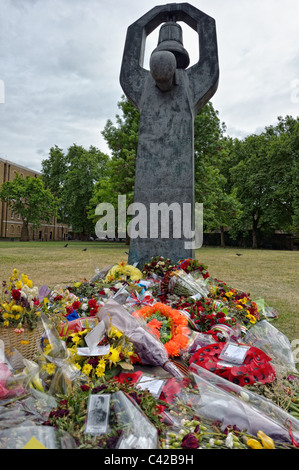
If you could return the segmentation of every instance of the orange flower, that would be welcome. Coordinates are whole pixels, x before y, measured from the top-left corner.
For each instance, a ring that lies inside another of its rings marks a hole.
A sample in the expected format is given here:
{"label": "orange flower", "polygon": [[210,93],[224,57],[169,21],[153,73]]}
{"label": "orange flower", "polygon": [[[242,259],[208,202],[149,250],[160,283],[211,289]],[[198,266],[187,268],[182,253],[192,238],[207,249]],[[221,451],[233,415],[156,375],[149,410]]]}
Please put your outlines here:
{"label": "orange flower", "polygon": [[[179,310],[173,309],[171,307],[160,302],[158,302],[150,306],[144,306],[140,309],[134,312],[132,316],[145,318],[152,316],[156,313],[166,317],[170,321],[171,335],[171,339],[163,345],[168,353],[169,357],[177,356],[180,355],[181,350],[187,346],[188,342],[188,336],[190,333],[188,326],[188,319]],[[153,334],[160,338],[159,330],[161,326],[161,322],[154,318],[147,323]]]}

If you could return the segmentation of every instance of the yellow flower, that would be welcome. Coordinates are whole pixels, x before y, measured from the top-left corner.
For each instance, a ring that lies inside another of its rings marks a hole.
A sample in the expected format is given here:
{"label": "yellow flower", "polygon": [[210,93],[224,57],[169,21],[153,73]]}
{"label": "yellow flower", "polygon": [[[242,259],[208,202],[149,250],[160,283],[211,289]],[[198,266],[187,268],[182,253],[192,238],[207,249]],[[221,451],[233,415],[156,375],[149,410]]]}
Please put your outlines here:
{"label": "yellow flower", "polygon": [[5,320],[9,318],[10,318],[10,314],[5,312],[5,313],[2,314],[3,319],[5,319]]}
{"label": "yellow flower", "polygon": [[247,442],[247,444],[250,448],[255,449],[262,449],[262,446],[260,442],[255,439],[248,439]]}
{"label": "yellow flower", "polygon": [[122,332],[117,329],[117,328],[112,325],[110,329],[110,333],[118,338],[120,338],[123,334]]}
{"label": "yellow flower", "polygon": [[262,431],[258,431],[257,436],[262,442],[263,448],[266,449],[275,449],[274,441],[268,436],[263,432]]}
{"label": "yellow flower", "polygon": [[250,322],[250,323],[254,324],[256,323],[256,319],[253,315],[249,314],[245,316],[248,318],[249,318]]}
{"label": "yellow flower", "polygon": [[76,282],[72,285],[76,288],[80,287],[82,283],[80,282]]}
{"label": "yellow flower", "polygon": [[23,309],[23,307],[19,305],[14,305],[11,307],[11,311],[13,312],[17,312],[22,313]]}
{"label": "yellow flower", "polygon": [[19,279],[16,283],[16,287],[17,289],[21,289],[23,286],[23,284]]}
{"label": "yellow flower", "polygon": [[44,305],[48,304],[49,302],[49,300],[46,296],[43,300]]}
{"label": "yellow flower", "polygon": [[88,376],[89,376],[90,373],[92,369],[92,366],[89,364],[84,364],[84,365],[82,369],[82,373]]}
{"label": "yellow flower", "polygon": [[5,321],[4,321],[3,325],[8,327],[9,325],[9,321],[7,320]]}
{"label": "yellow flower", "polygon": [[31,288],[33,287],[33,284],[32,280],[28,279],[27,284],[28,287]]}
{"label": "yellow flower", "polygon": [[21,277],[23,284],[27,284],[28,279],[28,275],[27,275],[23,273]]}
{"label": "yellow flower", "polygon": [[49,363],[48,365],[47,363],[46,370],[49,375],[53,375],[56,369],[56,368],[55,364],[51,363]]}
{"label": "yellow flower", "polygon": [[115,363],[119,362],[120,358],[119,357],[119,351],[116,349],[112,347],[110,347],[108,357],[111,362],[115,364]]}
{"label": "yellow flower", "polygon": [[81,339],[79,335],[78,335],[74,335],[72,339],[72,340],[76,345]]}
{"label": "yellow flower", "polygon": [[24,345],[28,345],[29,344],[29,340],[22,340],[21,339],[20,344]]}
{"label": "yellow flower", "polygon": [[13,273],[12,274],[15,279],[17,279],[19,274],[19,271],[17,269],[13,269]]}
{"label": "yellow flower", "polygon": [[95,373],[97,377],[102,377],[104,375],[105,371],[106,364],[104,359],[101,359],[98,364],[96,369]]}

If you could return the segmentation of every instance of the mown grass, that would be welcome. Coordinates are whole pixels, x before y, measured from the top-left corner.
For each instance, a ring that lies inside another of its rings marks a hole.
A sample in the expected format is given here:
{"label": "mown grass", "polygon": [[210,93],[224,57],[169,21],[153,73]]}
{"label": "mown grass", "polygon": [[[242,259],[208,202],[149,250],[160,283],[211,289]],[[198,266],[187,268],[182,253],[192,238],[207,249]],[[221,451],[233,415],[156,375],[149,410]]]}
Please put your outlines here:
{"label": "mown grass", "polygon": [[[291,251],[238,249],[230,248],[203,247],[196,251],[196,258],[208,266],[210,275],[223,281],[232,287],[241,289],[248,293],[253,300],[263,298],[268,305],[274,307],[279,313],[279,317],[273,324],[291,340],[299,338],[299,291],[298,287],[299,261],[299,252]],[[66,248],[64,242],[0,242],[0,280],[6,280],[14,268],[26,273],[31,278],[35,285],[48,285],[52,287],[58,284],[63,286],[69,283],[84,279],[90,279],[94,276],[96,268],[101,268],[128,259],[128,246],[122,243],[96,242],[79,242],[71,241]]]}

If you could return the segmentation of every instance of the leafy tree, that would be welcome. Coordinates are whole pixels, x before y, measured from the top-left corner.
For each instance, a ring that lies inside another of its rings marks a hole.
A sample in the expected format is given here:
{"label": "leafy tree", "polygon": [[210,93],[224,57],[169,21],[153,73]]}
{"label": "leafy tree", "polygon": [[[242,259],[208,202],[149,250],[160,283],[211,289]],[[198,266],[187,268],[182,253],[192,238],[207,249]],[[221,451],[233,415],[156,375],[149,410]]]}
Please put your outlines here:
{"label": "leafy tree", "polygon": [[250,135],[242,141],[235,141],[235,159],[238,163],[231,169],[231,174],[238,198],[242,205],[242,215],[238,218],[235,230],[243,231],[252,230],[252,245],[254,249],[259,246],[258,233],[270,234],[276,229],[288,231],[294,229],[297,222],[296,205],[298,198],[298,120],[288,117],[284,119],[279,118],[277,125],[266,128],[264,132],[259,135]]}
{"label": "leafy tree", "polygon": [[212,102],[208,102],[201,110],[195,119],[194,128],[195,182],[195,201],[203,203],[204,214],[203,212],[204,231],[208,232],[215,231],[219,231],[221,236],[221,245],[225,247],[224,234],[224,229],[230,226],[233,218],[237,217],[240,213],[240,205],[237,199],[237,191],[233,189],[229,183],[229,173],[227,170],[230,165],[230,154],[228,150],[229,139],[224,136],[225,130],[225,124],[220,121],[218,111],[214,109]]}
{"label": "leafy tree", "polygon": [[88,208],[91,197],[92,197],[95,184],[103,177],[109,157],[93,146],[87,150],[80,146],[73,144],[68,150],[66,154],[57,146],[50,149],[50,157],[42,162],[43,174],[43,178],[47,187],[60,199],[60,214],[62,219],[71,226],[73,231],[79,234],[82,239],[86,239],[90,234],[94,234],[94,225],[88,216]]}
{"label": "leafy tree", "polygon": [[[118,205],[118,195],[126,195],[126,203],[127,207],[134,201],[134,187],[139,125],[139,113],[135,107],[123,96],[121,100],[118,104],[119,109],[122,111],[122,115],[116,114],[116,124],[114,125],[111,120],[108,120],[102,133],[111,151],[111,158],[107,163],[102,179],[95,185],[94,191],[89,206],[89,218],[94,221],[96,220],[95,211],[96,206],[101,202],[111,203],[117,209]],[[117,210],[116,211],[116,224],[117,222]]]}
{"label": "leafy tree", "polygon": [[2,201],[7,203],[10,208],[14,210],[14,212],[20,214],[23,222],[21,234],[21,241],[29,241],[29,225],[32,225],[33,230],[40,226],[42,222],[50,222],[51,218],[57,214],[57,203],[50,190],[45,188],[42,179],[28,176],[24,179],[19,175],[17,173],[13,181],[8,181],[2,184],[0,192],[0,197]]}

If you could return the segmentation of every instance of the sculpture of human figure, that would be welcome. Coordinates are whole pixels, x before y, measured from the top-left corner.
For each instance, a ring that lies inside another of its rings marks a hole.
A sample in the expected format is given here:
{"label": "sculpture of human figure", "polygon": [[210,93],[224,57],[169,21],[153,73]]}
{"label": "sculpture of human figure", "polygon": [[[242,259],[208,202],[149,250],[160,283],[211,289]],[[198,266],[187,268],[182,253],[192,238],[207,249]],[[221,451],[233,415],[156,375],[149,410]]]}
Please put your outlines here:
{"label": "sculpture of human figure", "polygon": [[[132,237],[130,241],[129,264],[136,264],[140,267],[154,256],[163,256],[175,262],[188,257],[194,258],[194,247],[185,248],[188,236],[184,235],[183,219],[180,220],[180,231],[170,226],[175,217],[174,211],[168,211],[170,227],[169,235],[162,237],[164,218],[158,221],[159,226],[150,236],[149,231],[157,221],[152,219],[150,215],[151,209],[162,203],[169,208],[180,207],[182,216],[184,207],[189,204],[191,208],[191,225],[194,229],[194,119],[202,107],[209,101],[216,91],[218,85],[219,73],[216,31],[214,19],[187,3],[173,4],[155,7],[128,28],[120,75],[120,82],[124,92],[128,98],[139,110],[140,116],[134,194],[134,204],[139,203],[148,209],[147,218],[144,229],[148,231],[146,237]],[[184,22],[197,32],[199,40],[199,61],[188,69],[189,57],[180,40],[180,32],[177,37],[178,20]],[[150,71],[143,68],[143,60],[146,37],[162,23],[158,47],[153,52],[150,59]],[[174,35],[167,41],[167,34]]]}

